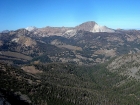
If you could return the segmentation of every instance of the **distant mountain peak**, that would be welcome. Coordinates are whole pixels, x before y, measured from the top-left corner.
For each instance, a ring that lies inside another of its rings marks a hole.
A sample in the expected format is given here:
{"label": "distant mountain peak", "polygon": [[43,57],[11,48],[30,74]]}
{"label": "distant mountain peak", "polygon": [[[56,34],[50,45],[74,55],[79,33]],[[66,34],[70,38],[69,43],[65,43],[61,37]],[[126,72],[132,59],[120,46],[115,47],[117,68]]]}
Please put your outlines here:
{"label": "distant mountain peak", "polygon": [[99,25],[94,21],[87,21],[89,22],[85,22],[75,27],[77,30],[83,30],[93,32],[116,32],[114,30],[109,28],[105,26],[101,26]]}
{"label": "distant mountain peak", "polygon": [[91,25],[98,24],[94,21],[88,21],[83,23],[80,25],[85,25],[83,24],[87,25]]}
{"label": "distant mountain peak", "polygon": [[29,26],[29,27],[24,28],[29,31],[32,31],[37,28],[33,26]]}
{"label": "distant mountain peak", "polygon": [[11,31],[8,30],[4,30],[0,33],[7,33]]}
{"label": "distant mountain peak", "polygon": [[89,22],[85,22],[75,27],[77,30],[81,30],[90,31],[91,29],[92,28],[96,25],[94,24],[98,24],[96,22],[92,21],[87,21]]}

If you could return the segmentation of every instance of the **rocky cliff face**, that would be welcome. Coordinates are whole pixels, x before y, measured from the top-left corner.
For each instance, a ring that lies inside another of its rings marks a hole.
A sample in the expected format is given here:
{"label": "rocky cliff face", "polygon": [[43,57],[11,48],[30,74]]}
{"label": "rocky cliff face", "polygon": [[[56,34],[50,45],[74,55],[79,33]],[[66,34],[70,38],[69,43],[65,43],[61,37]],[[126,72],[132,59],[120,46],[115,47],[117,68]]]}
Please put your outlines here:
{"label": "rocky cliff face", "polygon": [[32,105],[32,104],[28,96],[24,94],[21,94],[21,92],[10,92],[5,89],[1,89],[0,87],[0,105]]}

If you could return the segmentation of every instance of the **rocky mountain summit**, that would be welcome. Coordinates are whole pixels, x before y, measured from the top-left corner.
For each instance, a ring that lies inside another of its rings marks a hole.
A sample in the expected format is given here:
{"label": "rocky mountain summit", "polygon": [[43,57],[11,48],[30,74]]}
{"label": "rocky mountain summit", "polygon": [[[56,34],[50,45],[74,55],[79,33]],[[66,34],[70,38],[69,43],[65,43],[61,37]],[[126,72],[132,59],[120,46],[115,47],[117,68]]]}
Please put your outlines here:
{"label": "rocky mountain summit", "polygon": [[24,28],[29,31],[32,31],[36,29],[36,27],[32,26]]}
{"label": "rocky mountain summit", "polygon": [[78,26],[75,27],[77,31],[78,30],[82,30],[91,32],[95,33],[96,32],[116,32],[114,30],[109,28],[105,26],[101,26],[97,24],[97,23],[93,21],[91,21],[83,23]]}

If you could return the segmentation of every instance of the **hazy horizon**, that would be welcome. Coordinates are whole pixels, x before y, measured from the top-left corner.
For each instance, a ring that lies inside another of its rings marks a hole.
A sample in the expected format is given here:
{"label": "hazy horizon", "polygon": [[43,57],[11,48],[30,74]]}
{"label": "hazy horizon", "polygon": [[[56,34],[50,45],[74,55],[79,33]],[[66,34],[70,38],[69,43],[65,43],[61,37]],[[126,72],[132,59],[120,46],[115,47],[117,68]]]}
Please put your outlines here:
{"label": "hazy horizon", "polygon": [[140,29],[140,24],[137,22],[140,21],[139,15],[140,15],[139,9],[140,9],[138,0],[128,0],[130,1],[124,0],[119,0],[113,1],[109,0],[103,1],[105,0],[82,0],[78,1],[74,0],[34,0],[1,0],[0,7],[0,14],[3,14],[0,18],[1,27],[0,25],[0,31],[7,30],[14,30],[22,28],[25,28],[29,26],[34,26],[40,28],[48,26],[59,27],[65,26],[66,27],[74,27],[84,22],[90,21],[94,21],[98,24],[104,26],[104,25],[110,28],[117,29],[119,28],[124,29]]}

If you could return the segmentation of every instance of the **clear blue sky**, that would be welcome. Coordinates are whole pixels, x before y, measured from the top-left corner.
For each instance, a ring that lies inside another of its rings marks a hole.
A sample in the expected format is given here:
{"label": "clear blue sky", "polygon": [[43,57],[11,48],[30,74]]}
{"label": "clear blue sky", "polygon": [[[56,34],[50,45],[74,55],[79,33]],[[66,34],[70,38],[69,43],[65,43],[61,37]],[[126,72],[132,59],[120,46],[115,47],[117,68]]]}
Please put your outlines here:
{"label": "clear blue sky", "polygon": [[15,30],[20,28],[24,28],[30,26],[35,26],[41,28],[41,27],[50,26],[65,26],[72,27],[87,21],[94,21],[101,25],[105,25],[111,28],[135,29],[140,29],[140,0],[0,0],[0,31],[8,29],[9,30]]}

